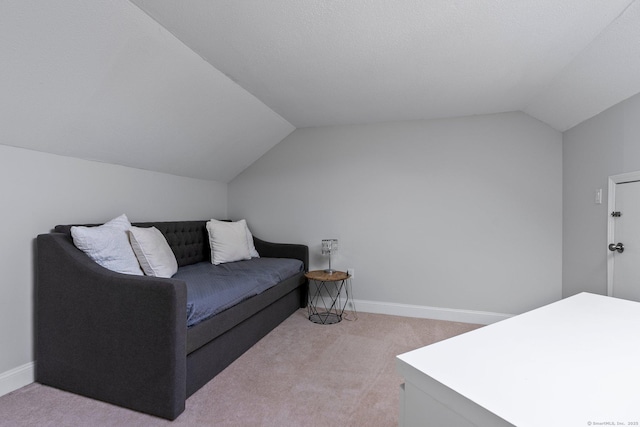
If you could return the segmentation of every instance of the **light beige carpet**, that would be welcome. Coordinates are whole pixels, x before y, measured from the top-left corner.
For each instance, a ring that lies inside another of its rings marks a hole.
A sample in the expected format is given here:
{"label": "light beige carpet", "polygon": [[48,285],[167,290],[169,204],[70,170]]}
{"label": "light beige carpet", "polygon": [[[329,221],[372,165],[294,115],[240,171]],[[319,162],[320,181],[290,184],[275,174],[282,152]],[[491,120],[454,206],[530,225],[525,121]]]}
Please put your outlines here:
{"label": "light beige carpet", "polygon": [[403,380],[396,372],[395,355],[475,329],[479,325],[363,313],[358,313],[358,320],[344,321],[334,325],[317,325],[306,319],[306,310],[299,310],[206,385],[187,400],[185,411],[174,423],[37,384],[32,384],[0,398],[0,426],[242,426],[396,426],[399,414],[399,386]]}

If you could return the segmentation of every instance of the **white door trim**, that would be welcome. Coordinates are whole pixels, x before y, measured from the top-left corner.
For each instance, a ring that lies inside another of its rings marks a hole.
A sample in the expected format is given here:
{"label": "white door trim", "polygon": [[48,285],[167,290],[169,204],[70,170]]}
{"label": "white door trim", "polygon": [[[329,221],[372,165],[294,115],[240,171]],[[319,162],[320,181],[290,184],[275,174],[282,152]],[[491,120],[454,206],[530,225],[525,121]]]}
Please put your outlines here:
{"label": "white door trim", "polygon": [[[640,171],[636,172],[632,172],[610,176],[608,180],[608,209],[607,213],[608,221],[607,244],[614,242],[615,232],[615,219],[610,215],[615,209],[615,189],[617,184],[628,182],[640,181]],[[607,260],[607,296],[613,296],[614,259],[613,253],[606,248]]]}

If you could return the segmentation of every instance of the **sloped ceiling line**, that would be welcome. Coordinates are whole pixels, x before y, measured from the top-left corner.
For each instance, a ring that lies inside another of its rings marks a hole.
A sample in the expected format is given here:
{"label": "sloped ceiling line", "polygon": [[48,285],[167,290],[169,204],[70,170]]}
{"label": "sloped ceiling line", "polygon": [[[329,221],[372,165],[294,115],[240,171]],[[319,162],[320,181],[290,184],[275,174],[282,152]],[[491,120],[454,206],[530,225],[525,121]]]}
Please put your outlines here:
{"label": "sloped ceiling line", "polygon": [[0,17],[0,88],[1,144],[202,179],[228,182],[297,128],[455,117],[522,110],[562,132],[640,91],[640,2],[628,0],[455,0],[398,0],[269,0],[192,0],[183,3],[170,0],[65,0],[58,2],[24,0],[3,3]]}
{"label": "sloped ceiling line", "polygon": [[[226,1],[193,0],[187,3],[164,0],[131,0],[188,46],[298,128],[305,127],[453,117],[522,110],[562,131],[567,129],[640,91],[634,80],[616,78],[614,63],[629,68],[628,55],[618,55],[622,43],[632,49],[640,20],[627,18],[635,7],[633,0],[564,0],[527,0],[515,2],[492,0],[466,2],[406,0],[395,2],[383,0],[321,1],[316,0]],[[607,81],[605,85],[593,84],[592,73]],[[614,38],[607,36],[613,32],[621,34]]]}

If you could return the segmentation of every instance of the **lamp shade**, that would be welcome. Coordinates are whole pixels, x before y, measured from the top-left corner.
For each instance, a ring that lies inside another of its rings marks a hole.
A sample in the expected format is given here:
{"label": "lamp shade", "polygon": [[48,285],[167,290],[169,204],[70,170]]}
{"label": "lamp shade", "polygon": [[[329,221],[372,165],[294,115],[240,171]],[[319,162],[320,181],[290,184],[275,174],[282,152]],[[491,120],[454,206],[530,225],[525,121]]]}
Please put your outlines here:
{"label": "lamp shade", "polygon": [[331,267],[331,255],[337,251],[338,247],[338,239],[322,239],[322,255],[329,255],[329,268],[324,270],[327,273],[331,274],[336,271]]}
{"label": "lamp shade", "polygon": [[322,242],[322,254],[325,255],[329,255],[334,252],[337,251],[338,247],[338,240],[336,239],[323,239]]}

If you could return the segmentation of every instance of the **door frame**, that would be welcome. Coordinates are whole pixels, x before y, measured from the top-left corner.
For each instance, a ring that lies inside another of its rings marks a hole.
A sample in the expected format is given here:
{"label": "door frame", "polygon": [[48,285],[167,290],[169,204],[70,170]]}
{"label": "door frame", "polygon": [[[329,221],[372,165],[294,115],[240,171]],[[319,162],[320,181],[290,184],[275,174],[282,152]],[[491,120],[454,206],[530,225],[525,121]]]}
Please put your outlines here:
{"label": "door frame", "polygon": [[[616,185],[631,182],[640,181],[640,171],[626,173],[609,176],[608,181],[608,207],[607,216],[608,220],[607,231],[607,244],[614,242],[615,230],[615,219],[610,215],[615,209],[615,193]],[[614,253],[608,250],[608,248],[606,249],[607,259],[607,296],[613,296],[614,263]]]}

